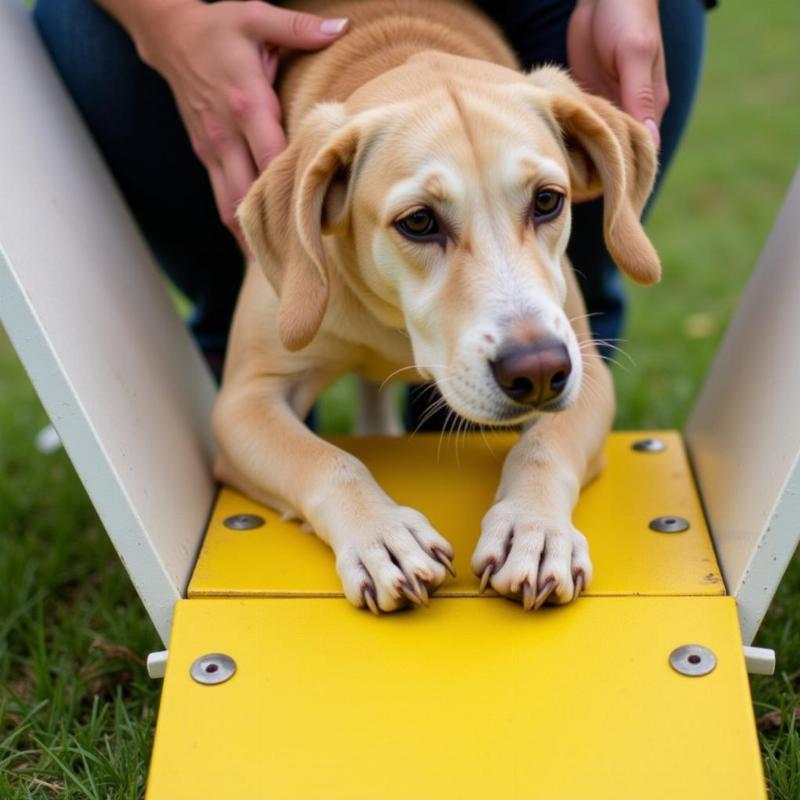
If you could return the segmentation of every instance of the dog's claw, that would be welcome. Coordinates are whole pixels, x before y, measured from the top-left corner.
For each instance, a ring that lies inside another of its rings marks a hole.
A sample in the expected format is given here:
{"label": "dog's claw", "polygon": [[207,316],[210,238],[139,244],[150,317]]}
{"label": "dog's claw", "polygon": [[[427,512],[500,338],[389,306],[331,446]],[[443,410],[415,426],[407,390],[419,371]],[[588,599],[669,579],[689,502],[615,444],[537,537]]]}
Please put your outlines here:
{"label": "dog's claw", "polygon": [[583,571],[579,571],[574,580],[574,589],[573,600],[577,599],[583,591],[585,579]]}
{"label": "dog's claw", "polygon": [[547,600],[555,588],[556,582],[554,578],[549,578],[537,595],[533,606],[534,610],[538,610]]}
{"label": "dog's claw", "polygon": [[490,562],[485,568],[482,574],[479,589],[479,593],[484,593],[489,585],[490,579],[494,571],[495,566],[494,562]]}
{"label": "dog's claw", "polygon": [[453,578],[456,578],[456,572],[453,564],[451,560],[441,549],[434,547],[432,549],[433,557],[442,564]]}
{"label": "dog's claw", "polygon": [[409,584],[406,580],[400,580],[397,585],[399,590],[407,600],[415,605],[420,605],[422,602],[421,598],[414,592]]}
{"label": "dog's claw", "polygon": [[430,601],[428,592],[427,588],[424,583],[420,581],[416,581],[416,585],[415,588],[423,605],[427,607],[430,605]]}
{"label": "dog's claw", "polygon": [[523,607],[525,611],[530,611],[534,606],[536,600],[536,596],[532,586],[527,579],[522,583],[522,589]]}
{"label": "dog's claw", "polygon": [[374,593],[374,589],[370,586],[366,586],[362,588],[362,597],[365,604],[372,613],[377,616],[380,616],[380,612]]}

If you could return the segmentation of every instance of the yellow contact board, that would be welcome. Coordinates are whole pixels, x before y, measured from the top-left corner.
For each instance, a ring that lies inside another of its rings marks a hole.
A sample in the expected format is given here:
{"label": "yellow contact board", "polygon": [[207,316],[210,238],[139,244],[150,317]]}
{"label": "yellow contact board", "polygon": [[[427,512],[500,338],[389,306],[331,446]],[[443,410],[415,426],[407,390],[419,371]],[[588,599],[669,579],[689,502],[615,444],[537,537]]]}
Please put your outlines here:
{"label": "yellow contact board", "polygon": [[[189,599],[178,604],[149,781],[148,800],[369,800],[531,798],[575,800],[765,800],[765,793],[733,598],[724,597],[588,597],[571,606],[531,614],[500,598],[433,598],[431,608],[374,618],[338,598]],[[667,662],[671,650],[690,641],[712,648],[718,662],[714,671],[701,678],[676,673]],[[237,664],[233,678],[219,685],[199,685],[189,676],[193,659],[210,652],[227,653]]]}
{"label": "yellow contact board", "polygon": [[[612,433],[606,447],[606,466],[600,477],[584,490],[574,517],[576,526],[588,536],[595,577],[587,593],[591,595],[645,594],[722,595],[724,589],[680,434],[674,432],[628,433]],[[397,502],[419,509],[454,546],[457,579],[448,578],[437,596],[476,595],[479,585],[468,564],[480,531],[480,521],[492,503],[504,457],[518,437],[512,434],[471,435],[459,443],[442,441],[437,433],[397,439],[369,438],[343,438],[335,441],[363,460],[381,485]],[[282,522],[279,515],[223,487],[210,521],[207,534],[189,589],[189,597],[244,595],[251,596],[342,595],[341,587],[329,548],[294,522]],[[256,513],[266,520],[265,526],[249,531],[232,531],[222,524],[227,517],[242,513]],[[681,515],[691,526],[683,533],[656,533],[648,525],[657,516]],[[667,447],[659,453],[633,450],[633,443],[657,436]]]}
{"label": "yellow contact board", "polygon": [[[398,439],[342,439],[337,442],[361,458],[396,501],[419,508],[455,547],[458,579],[448,581],[431,600],[431,606],[377,617],[354,608],[343,598],[332,554],[317,538],[225,487],[221,490],[189,590],[176,610],[146,799],[151,800],[371,800],[527,798],[575,800],[762,800],[766,797],[734,599],[726,596],[680,435],[661,433],[614,433],[607,444],[607,469],[582,495],[574,520],[589,539],[596,574],[589,591],[574,604],[531,612],[490,592],[480,596],[468,562],[514,435],[468,436],[457,448],[433,435]],[[670,666],[670,653],[687,644],[705,646],[717,662],[709,673],[691,678]],[[208,654],[224,655],[226,681],[209,685],[203,677]],[[649,525],[658,516],[686,518],[690,527],[681,533],[657,533]],[[258,514],[266,523],[250,530],[231,530],[223,520],[237,514]],[[657,453],[633,449],[634,442],[656,437],[667,446]]]}

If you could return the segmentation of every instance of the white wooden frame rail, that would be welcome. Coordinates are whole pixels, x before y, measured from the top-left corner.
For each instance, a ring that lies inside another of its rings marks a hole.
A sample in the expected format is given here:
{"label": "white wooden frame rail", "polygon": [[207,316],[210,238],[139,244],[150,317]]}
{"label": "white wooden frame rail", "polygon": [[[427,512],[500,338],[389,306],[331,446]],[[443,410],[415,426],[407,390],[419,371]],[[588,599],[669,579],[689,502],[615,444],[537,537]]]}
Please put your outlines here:
{"label": "white wooden frame rail", "polygon": [[188,582],[215,491],[209,468],[213,447],[207,419],[215,391],[211,376],[171,304],[156,267],[96,149],[41,44],[31,18],[21,2],[2,0],[0,7],[0,96],[3,102],[0,129],[0,317],[161,638],[167,642],[174,605]]}
{"label": "white wooden frame rail", "polygon": [[685,432],[687,442],[728,591],[736,596],[745,645],[753,640],[800,539],[800,171],[795,176],[782,209],[710,371]]}

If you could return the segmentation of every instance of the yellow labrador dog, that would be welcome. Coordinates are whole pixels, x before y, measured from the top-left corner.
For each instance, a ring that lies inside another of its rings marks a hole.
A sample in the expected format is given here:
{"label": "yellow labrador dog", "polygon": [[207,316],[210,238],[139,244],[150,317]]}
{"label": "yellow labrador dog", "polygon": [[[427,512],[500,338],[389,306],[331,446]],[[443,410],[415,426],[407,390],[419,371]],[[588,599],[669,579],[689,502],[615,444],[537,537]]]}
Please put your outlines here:
{"label": "yellow labrador dog", "polygon": [[333,550],[347,599],[376,613],[422,602],[443,582],[453,554],[450,545],[417,510],[395,504],[356,458],[315,436],[301,422],[322,390],[346,370],[379,382],[400,368],[415,365],[414,380],[433,380],[452,409],[469,420],[490,425],[524,425],[522,435],[506,460],[494,504],[486,514],[472,559],[472,570],[500,594],[520,600],[526,609],[574,600],[590,582],[592,569],[585,538],[570,521],[581,486],[596,475],[615,407],[611,377],[593,347],[581,297],[564,251],[570,234],[570,203],[604,194],[605,239],[618,265],[633,279],[645,285],[659,280],[660,263],[638,220],[657,169],[649,132],[603,99],[583,94],[564,72],[552,67],[521,74],[510,50],[489,20],[465,3],[417,0],[349,0],[295,5],[352,20],[350,33],[324,51],[291,57],[282,76],[281,99],[287,113],[288,147],[261,175],[240,207],[239,217],[253,255],[235,315],[223,384],[212,422],[220,448],[217,477],[272,507],[304,519]]}

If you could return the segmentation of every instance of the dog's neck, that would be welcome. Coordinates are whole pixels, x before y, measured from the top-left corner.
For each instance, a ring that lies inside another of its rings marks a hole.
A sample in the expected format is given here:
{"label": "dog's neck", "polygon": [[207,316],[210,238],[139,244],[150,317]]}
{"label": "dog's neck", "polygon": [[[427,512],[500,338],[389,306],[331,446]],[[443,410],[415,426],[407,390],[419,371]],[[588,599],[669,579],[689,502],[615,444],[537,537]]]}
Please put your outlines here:
{"label": "dog's neck", "polygon": [[289,3],[293,7],[324,13],[328,17],[341,16],[350,19],[350,31],[326,50],[308,54],[295,52],[282,61],[278,90],[282,106],[286,111],[286,125],[289,138],[304,115],[320,100],[343,102],[365,83],[401,65],[417,53],[435,51],[477,59],[517,68],[514,56],[499,31],[487,17],[468,3],[457,0],[438,0],[434,3],[424,0],[342,0],[322,3],[317,0]]}

